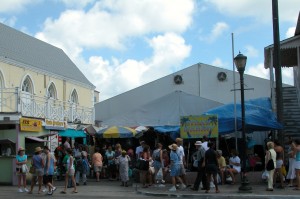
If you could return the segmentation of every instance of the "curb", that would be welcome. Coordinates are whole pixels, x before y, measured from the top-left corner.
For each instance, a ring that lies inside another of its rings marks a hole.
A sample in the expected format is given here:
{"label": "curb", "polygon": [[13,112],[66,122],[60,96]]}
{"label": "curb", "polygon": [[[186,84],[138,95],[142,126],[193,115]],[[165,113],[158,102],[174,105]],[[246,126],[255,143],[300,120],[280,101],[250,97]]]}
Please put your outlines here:
{"label": "curb", "polygon": [[206,193],[192,194],[186,193],[162,192],[146,191],[142,191],[138,189],[136,189],[136,193],[139,194],[148,196],[159,197],[179,198],[194,198],[213,199],[226,198],[230,199],[234,198],[238,199],[242,198],[257,199],[282,199],[283,197],[286,199],[299,199],[299,195],[265,195],[261,194],[241,193],[222,193],[222,192],[217,194],[213,193]]}

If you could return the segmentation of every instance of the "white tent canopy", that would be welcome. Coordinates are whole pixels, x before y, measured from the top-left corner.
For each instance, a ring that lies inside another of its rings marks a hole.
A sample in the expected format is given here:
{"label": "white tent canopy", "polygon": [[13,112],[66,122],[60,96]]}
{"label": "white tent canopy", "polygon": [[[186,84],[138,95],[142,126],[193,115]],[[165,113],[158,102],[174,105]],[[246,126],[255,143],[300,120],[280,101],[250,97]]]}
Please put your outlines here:
{"label": "white tent canopy", "polygon": [[110,126],[114,125],[121,126],[131,126],[129,127],[138,126],[157,126],[170,125],[175,126],[180,125],[180,116],[199,115],[208,110],[212,108],[217,107],[224,104],[197,96],[193,95],[180,91],[175,91],[173,92],[135,109],[133,111],[119,115],[109,119],[102,121],[102,124]]}

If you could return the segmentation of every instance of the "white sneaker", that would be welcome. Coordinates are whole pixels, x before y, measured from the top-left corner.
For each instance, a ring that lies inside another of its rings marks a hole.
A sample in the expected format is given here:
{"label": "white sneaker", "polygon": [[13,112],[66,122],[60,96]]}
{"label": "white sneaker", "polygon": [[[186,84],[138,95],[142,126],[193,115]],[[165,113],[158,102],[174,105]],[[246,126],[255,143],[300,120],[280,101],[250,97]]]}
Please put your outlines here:
{"label": "white sneaker", "polygon": [[165,180],[161,180],[161,183],[164,184],[165,184]]}
{"label": "white sneaker", "polygon": [[26,192],[28,192],[30,191],[26,188],[24,188],[25,193]]}
{"label": "white sneaker", "polygon": [[41,191],[45,193],[47,190],[46,188],[45,188]]}
{"label": "white sneaker", "polygon": [[171,186],[173,187],[168,190],[172,192],[176,191],[176,187],[175,186]]}
{"label": "white sneaker", "polygon": [[20,187],[18,190],[19,193],[22,193],[23,191]]}
{"label": "white sneaker", "polygon": [[181,190],[183,190],[187,187],[186,186],[185,184],[181,184]]}

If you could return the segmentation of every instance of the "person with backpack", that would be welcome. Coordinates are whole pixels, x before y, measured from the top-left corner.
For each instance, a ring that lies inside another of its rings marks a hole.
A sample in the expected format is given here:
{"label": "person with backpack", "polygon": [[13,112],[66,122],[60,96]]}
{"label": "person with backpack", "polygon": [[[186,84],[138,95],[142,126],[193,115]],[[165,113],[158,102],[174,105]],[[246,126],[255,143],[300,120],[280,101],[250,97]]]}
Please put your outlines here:
{"label": "person with backpack", "polygon": [[[160,169],[164,169],[163,161],[163,157],[162,152],[163,154],[162,145],[161,143],[157,143],[156,148],[153,152],[152,157],[153,161],[154,159],[153,166],[155,171],[154,174],[154,178],[155,178],[154,182],[158,182],[158,179],[156,179],[157,174],[159,170]],[[163,183],[163,180],[160,181]]]}

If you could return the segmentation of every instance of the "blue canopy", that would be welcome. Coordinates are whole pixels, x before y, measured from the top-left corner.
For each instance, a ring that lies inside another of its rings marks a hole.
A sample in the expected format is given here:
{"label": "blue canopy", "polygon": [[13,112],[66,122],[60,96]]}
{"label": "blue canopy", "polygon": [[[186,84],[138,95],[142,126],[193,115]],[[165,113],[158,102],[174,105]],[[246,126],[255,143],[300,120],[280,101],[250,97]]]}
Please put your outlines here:
{"label": "blue canopy", "polygon": [[154,127],[154,130],[160,133],[168,135],[174,140],[179,137],[180,137],[180,127],[178,126],[158,126]]}
{"label": "blue canopy", "polygon": [[59,131],[59,136],[66,137],[70,137],[74,138],[81,137],[85,138],[86,137],[86,133],[82,130],[69,129],[65,129],[67,130]]}
{"label": "blue canopy", "polygon": [[[270,130],[281,129],[284,127],[277,120],[276,115],[272,111],[271,101],[270,98],[260,98],[256,99],[245,101],[245,124],[247,132],[258,131],[263,131]],[[213,108],[203,114],[207,115],[214,114],[218,115],[218,121],[219,131],[220,135],[230,133],[235,131],[234,103],[229,104]],[[241,130],[242,126],[241,117],[241,104],[236,103],[237,130]]]}

